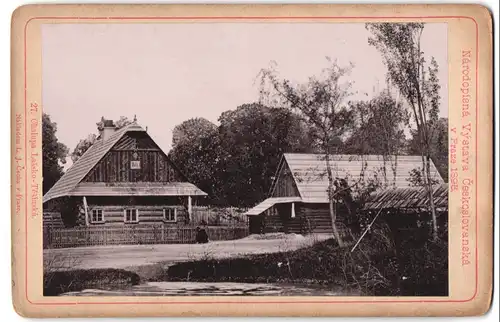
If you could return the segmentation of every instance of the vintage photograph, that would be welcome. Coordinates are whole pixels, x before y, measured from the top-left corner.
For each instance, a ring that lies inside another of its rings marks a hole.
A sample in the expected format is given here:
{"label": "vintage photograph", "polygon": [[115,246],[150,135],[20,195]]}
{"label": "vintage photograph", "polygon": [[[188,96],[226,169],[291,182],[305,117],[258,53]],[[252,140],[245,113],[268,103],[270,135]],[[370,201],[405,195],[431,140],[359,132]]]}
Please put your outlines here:
{"label": "vintage photograph", "polygon": [[43,253],[43,296],[318,296],[449,296],[448,229],[448,24],[439,22],[370,23],[300,22],[209,22],[141,23],[99,21],[86,23],[45,23],[41,25],[41,75],[43,167]]}

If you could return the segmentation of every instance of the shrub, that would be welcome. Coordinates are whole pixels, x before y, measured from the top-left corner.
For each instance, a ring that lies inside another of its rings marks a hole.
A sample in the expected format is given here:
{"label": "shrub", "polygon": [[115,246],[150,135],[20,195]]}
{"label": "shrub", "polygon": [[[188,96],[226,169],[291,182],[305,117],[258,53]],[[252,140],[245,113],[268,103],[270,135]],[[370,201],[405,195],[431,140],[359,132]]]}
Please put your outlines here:
{"label": "shrub", "polygon": [[401,292],[406,295],[423,296],[448,296],[448,243],[444,240],[433,241],[428,239],[421,245],[414,247],[419,244],[408,245],[412,241],[408,241],[402,246],[398,257],[400,261],[400,273],[402,277],[401,288]]}
{"label": "shrub", "polygon": [[319,242],[311,246],[293,251],[286,251],[278,253],[255,255],[238,258],[220,259],[206,258],[202,260],[180,263],[170,266],[164,278],[170,280],[254,282],[301,282],[342,285],[345,290],[368,295],[383,296],[423,296],[430,295],[439,296],[448,294],[447,244],[443,241],[436,243],[429,240],[429,236],[423,239],[420,234],[411,234],[398,245],[394,244],[391,232],[387,225],[382,222],[376,224],[365,236],[354,251],[349,248],[340,248],[335,240],[331,239]]}

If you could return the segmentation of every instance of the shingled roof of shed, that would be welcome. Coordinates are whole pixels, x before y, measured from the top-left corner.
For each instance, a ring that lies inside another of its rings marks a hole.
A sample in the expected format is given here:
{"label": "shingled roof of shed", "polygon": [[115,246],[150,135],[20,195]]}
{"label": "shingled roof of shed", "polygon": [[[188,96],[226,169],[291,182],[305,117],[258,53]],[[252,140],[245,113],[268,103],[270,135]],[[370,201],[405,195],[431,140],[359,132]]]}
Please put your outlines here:
{"label": "shingled roof of shed", "polygon": [[[329,157],[334,177],[341,179],[346,179],[351,184],[360,180],[377,179],[382,183],[386,183],[396,188],[409,187],[410,174],[412,170],[421,168],[421,156],[385,156],[385,160],[383,155],[330,155]],[[325,155],[321,154],[305,154],[285,153],[280,163],[278,170],[287,163],[293,176],[300,195],[304,202],[328,202],[328,197],[327,193],[328,183],[327,170],[326,166]],[[445,183],[433,163],[431,161],[431,176],[438,184]],[[278,174],[271,189],[271,194],[278,179]]]}
{"label": "shingled roof of shed", "polygon": [[[406,188],[397,188],[387,189],[371,195],[365,204],[364,209],[367,210],[394,209],[415,209],[428,207],[429,201],[429,196],[425,187],[408,187]],[[448,208],[448,184],[433,185],[433,199],[436,208]]]}

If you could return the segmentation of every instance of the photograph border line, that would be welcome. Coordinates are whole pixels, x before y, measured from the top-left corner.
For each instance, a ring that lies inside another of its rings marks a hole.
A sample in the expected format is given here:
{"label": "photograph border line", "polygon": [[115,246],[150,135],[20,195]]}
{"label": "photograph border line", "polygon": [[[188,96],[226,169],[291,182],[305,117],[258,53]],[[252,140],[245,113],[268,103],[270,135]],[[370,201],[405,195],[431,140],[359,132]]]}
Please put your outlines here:
{"label": "photograph border line", "polygon": [[[479,33],[478,22],[471,16],[442,16],[174,16],[150,16],[140,17],[136,16],[96,17],[86,16],[82,17],[58,16],[38,16],[30,18],[25,24],[24,29],[24,97],[25,113],[24,117],[25,131],[25,161],[27,158],[28,134],[27,136],[28,120],[27,81],[27,28],[29,23],[34,20],[100,20],[104,21],[121,20],[217,20],[289,20],[305,20],[368,19],[376,20],[389,19],[401,20],[412,19],[470,19],[475,23],[476,48],[475,52],[476,58],[475,84],[476,88],[475,143],[476,152],[475,161],[476,170],[475,176],[477,188],[478,168],[477,146],[478,110],[478,89]],[[470,298],[461,300],[440,299],[420,300],[359,300],[289,301],[184,301],[126,301],[104,302],[79,301],[71,302],[34,302],[29,299],[28,292],[28,200],[26,197],[25,208],[25,294],[27,302],[36,305],[73,305],[86,304],[97,305],[102,304],[106,305],[119,304],[191,304],[323,304],[371,303],[460,303],[473,301],[478,293],[478,226],[478,205],[477,200],[478,192],[476,187],[475,196],[476,196],[475,223],[476,238],[475,243],[475,292]],[[28,170],[25,165],[25,194],[27,194],[28,180]]]}

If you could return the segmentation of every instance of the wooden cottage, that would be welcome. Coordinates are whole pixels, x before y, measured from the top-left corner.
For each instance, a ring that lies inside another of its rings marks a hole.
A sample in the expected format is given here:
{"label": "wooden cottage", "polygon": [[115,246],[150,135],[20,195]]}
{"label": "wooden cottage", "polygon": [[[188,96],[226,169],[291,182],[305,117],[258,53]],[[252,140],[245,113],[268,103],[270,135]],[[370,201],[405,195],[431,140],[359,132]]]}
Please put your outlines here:
{"label": "wooden cottage", "polygon": [[[293,233],[331,233],[331,219],[329,210],[328,187],[328,180],[325,156],[318,154],[284,154],[279,164],[268,198],[250,210],[246,213],[250,218],[250,233],[278,232]],[[359,184],[375,184],[378,190],[389,188],[402,188],[409,187],[412,170],[421,168],[421,156],[415,156],[352,155],[351,155],[330,155],[330,162],[333,175],[336,179],[345,180],[348,185]],[[345,206],[336,205],[338,221],[345,223],[347,210]],[[445,183],[433,164],[431,164],[431,173],[434,181],[438,184]]]}
{"label": "wooden cottage", "polygon": [[[142,127],[135,122],[120,129],[116,129],[112,121],[104,121],[104,125],[100,130],[100,135],[96,141],[65,173],[60,179],[43,197],[44,208],[61,212],[67,224],[69,217],[75,216],[75,225],[80,226],[100,226],[181,225],[189,222],[192,211],[192,205],[195,199],[207,194],[188,181]],[[76,204],[75,209],[67,205]]]}

